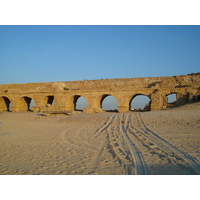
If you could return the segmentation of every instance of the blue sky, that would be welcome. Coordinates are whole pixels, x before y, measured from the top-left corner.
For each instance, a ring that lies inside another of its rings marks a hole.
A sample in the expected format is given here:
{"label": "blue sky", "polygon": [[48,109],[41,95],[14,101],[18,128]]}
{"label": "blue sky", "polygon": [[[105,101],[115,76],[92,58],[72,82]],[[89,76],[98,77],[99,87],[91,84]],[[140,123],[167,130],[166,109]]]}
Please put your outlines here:
{"label": "blue sky", "polygon": [[139,26],[135,25],[125,26],[64,26],[57,26],[0,26],[0,84],[38,82],[67,81],[80,80],[88,80],[106,78],[121,78],[142,77],[163,76],[184,75],[200,71],[200,26]]}

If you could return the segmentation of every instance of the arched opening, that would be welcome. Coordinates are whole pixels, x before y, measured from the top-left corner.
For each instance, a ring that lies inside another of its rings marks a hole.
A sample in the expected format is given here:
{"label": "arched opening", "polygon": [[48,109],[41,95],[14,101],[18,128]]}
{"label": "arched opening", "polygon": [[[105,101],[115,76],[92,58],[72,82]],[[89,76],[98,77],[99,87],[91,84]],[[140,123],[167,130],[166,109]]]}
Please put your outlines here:
{"label": "arched opening", "polygon": [[29,110],[33,110],[31,109],[35,106],[35,102],[34,99],[31,99],[30,105],[29,106]]}
{"label": "arched opening", "polygon": [[168,103],[170,104],[175,102],[176,100],[176,93],[171,94],[167,95]]}
{"label": "arched opening", "polygon": [[130,102],[130,110],[133,111],[150,111],[150,106],[151,100],[148,96],[140,94],[136,95],[135,95]]}
{"label": "arched opening", "polygon": [[197,92],[195,96],[194,97],[195,102],[196,101],[200,101],[200,87],[199,87]]}
{"label": "arched opening", "polygon": [[101,101],[100,100],[100,105],[102,109],[103,110],[107,112],[118,112],[118,103],[117,99],[113,96],[109,95],[103,95]]}
{"label": "arched opening", "polygon": [[32,98],[25,96],[23,97],[22,97],[18,100],[17,105],[18,111],[32,111],[32,108],[35,104],[34,100]]}
{"label": "arched opening", "polygon": [[74,97],[74,110],[79,111],[83,111],[88,105],[87,101],[84,97],[77,95],[75,96]]}
{"label": "arched opening", "polygon": [[167,99],[167,107],[172,107],[176,105],[177,97],[176,93],[171,93],[173,94],[166,95]]}
{"label": "arched opening", "polygon": [[42,105],[51,106],[49,105],[54,105],[54,96],[50,95],[45,97],[44,97],[42,101]]}
{"label": "arched opening", "polygon": [[11,105],[12,106],[11,102],[7,97],[3,96],[1,97],[0,98],[0,111],[12,111]]}

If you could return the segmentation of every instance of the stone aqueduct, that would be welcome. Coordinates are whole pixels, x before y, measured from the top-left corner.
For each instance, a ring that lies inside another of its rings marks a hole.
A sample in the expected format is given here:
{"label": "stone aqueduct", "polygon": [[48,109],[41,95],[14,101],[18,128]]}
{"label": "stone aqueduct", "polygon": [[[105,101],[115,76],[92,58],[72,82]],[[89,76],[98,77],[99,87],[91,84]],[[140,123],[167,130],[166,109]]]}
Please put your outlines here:
{"label": "stone aqueduct", "polygon": [[[76,104],[78,98],[82,96],[88,101],[88,105],[83,112],[88,113],[95,113],[104,112],[102,109],[102,102],[108,95],[114,96],[118,102],[118,112],[126,112],[130,110],[130,105],[133,98],[138,95],[147,95],[150,99],[149,110],[158,110],[167,108],[168,104],[167,95],[172,94],[176,94],[176,101],[173,106],[182,105],[193,100],[199,100],[200,94],[200,73],[196,74],[186,75],[182,76],[162,77],[136,78],[114,79],[89,80],[79,81],[60,82],[40,83],[16,84],[4,84],[0,85],[0,112],[7,111],[17,112],[21,111],[25,111],[29,109],[29,104],[33,98],[36,105],[31,109],[35,112],[44,111],[74,111]],[[52,102],[54,102],[52,106]]]}

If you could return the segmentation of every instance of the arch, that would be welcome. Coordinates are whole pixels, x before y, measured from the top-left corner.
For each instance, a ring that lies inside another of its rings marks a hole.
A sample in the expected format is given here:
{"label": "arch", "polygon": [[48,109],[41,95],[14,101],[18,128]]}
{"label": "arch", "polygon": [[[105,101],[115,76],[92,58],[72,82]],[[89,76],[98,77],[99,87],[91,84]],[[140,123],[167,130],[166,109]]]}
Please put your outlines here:
{"label": "arch", "polygon": [[113,96],[109,94],[105,94],[101,96],[100,99],[99,104],[100,102],[100,108],[101,106],[102,110],[109,112],[118,112],[118,103],[117,99]]}
{"label": "arch", "polygon": [[133,96],[130,101],[129,106],[130,110],[132,111],[136,110],[137,111],[150,111],[151,104],[151,100],[149,96],[144,94],[137,94]]}
{"label": "arch", "polygon": [[168,103],[174,103],[177,99],[176,93],[172,93],[167,95],[166,96],[168,100]]}
{"label": "arch", "polygon": [[171,93],[166,95],[167,101],[167,107],[171,107],[176,106],[177,97],[177,93]]}
{"label": "arch", "polygon": [[11,108],[12,104],[9,98],[5,96],[1,96],[0,99],[0,111],[11,111],[12,109]]}
{"label": "arch", "polygon": [[25,96],[21,97],[17,102],[17,110],[20,111],[32,111],[32,107],[34,106],[34,101],[31,97]]}
{"label": "arch", "polygon": [[74,97],[74,109],[77,111],[83,111],[88,105],[88,103],[86,99],[82,96],[77,95],[75,96]]}
{"label": "arch", "polygon": [[67,106],[66,105],[67,109],[67,110],[72,111],[82,111],[88,106],[88,102],[85,97],[84,97],[80,95],[75,95],[71,96],[71,97],[67,99],[67,104],[66,102]]}
{"label": "arch", "polygon": [[41,105],[54,105],[54,96],[53,95],[49,95],[45,97],[42,99]]}

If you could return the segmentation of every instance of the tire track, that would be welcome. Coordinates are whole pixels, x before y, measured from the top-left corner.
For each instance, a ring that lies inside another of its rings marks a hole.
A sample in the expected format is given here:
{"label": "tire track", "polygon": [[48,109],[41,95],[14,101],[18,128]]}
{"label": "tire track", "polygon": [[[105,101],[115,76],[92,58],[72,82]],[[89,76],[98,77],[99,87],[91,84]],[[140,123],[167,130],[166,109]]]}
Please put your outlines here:
{"label": "tire track", "polygon": [[132,161],[129,153],[129,149],[127,147],[125,142],[121,136],[120,128],[117,130],[120,123],[120,121],[119,114],[118,114],[111,125],[111,126],[108,127],[107,132],[107,137],[109,150],[112,155],[114,158],[116,157],[118,161],[122,168],[124,176],[125,175],[129,175],[134,174],[133,161]]}
{"label": "tire track", "polygon": [[[113,136],[115,138],[114,134],[113,134],[114,132],[112,131],[114,127],[113,124],[115,124],[116,119],[117,115],[115,114],[108,119],[108,120],[105,125],[104,125],[96,131],[95,135],[92,136],[89,141],[91,142],[96,140],[97,138],[98,137],[103,136],[101,137],[105,136],[105,137],[100,143],[94,152],[90,161],[88,164],[89,167],[88,174],[90,174],[94,173],[97,168],[102,153],[105,148],[107,147],[109,153],[111,153],[112,157],[115,158],[117,157],[118,162],[119,160],[120,165],[122,165],[121,158],[120,160],[119,155],[117,156],[115,148],[115,145],[117,146],[119,145],[115,143],[117,142],[114,142],[115,144],[113,144]],[[116,139],[114,139],[114,141],[116,141]],[[99,137],[98,139],[100,139]]]}
{"label": "tire track", "polygon": [[108,128],[111,124],[116,116],[116,114],[115,114],[111,116],[104,126],[97,130],[97,131],[94,136],[93,136],[89,139],[92,140],[96,138]]}
{"label": "tire track", "polygon": [[100,143],[93,155],[89,164],[90,168],[89,173],[94,172],[94,171],[97,167],[100,157],[105,146],[104,146],[106,143],[106,149],[119,164],[120,165],[122,169],[122,173],[126,175],[135,174],[135,170],[133,165],[133,159],[131,158],[129,149],[121,133],[121,129],[119,127],[120,121],[119,114],[114,114],[116,115],[111,116],[104,126],[101,127],[95,134],[95,135],[90,138],[90,142],[91,141],[95,139],[104,133],[106,137],[106,142],[100,142]]}
{"label": "tire track", "polygon": [[[117,113],[119,114],[114,114],[109,117],[104,125],[98,129],[92,137],[87,139],[87,143],[82,144],[80,138],[71,141],[71,138],[66,137],[69,130],[70,131],[75,131],[74,128],[62,132],[61,136],[63,143],[68,142],[73,149],[81,151],[84,150],[84,156],[90,157],[91,159],[84,162],[86,166],[85,170],[86,174],[92,174],[109,166],[118,166],[118,173],[122,173],[128,175],[136,174],[137,175],[145,175],[149,174],[149,170],[147,168],[143,158],[147,159],[151,167],[151,159],[160,159],[160,162],[165,163],[167,168],[173,167],[174,171],[174,174],[181,172],[181,174],[200,174],[200,169],[199,164],[194,161],[193,158],[186,153],[179,150],[171,144],[160,137],[155,133],[149,129],[147,127],[144,122],[140,113]],[[103,161],[108,160],[108,157],[111,158],[108,165]],[[148,154],[153,154],[151,158],[147,158]],[[75,132],[82,132],[81,127]],[[145,153],[143,157],[141,151]],[[112,158],[108,155],[111,154]]]}
{"label": "tire track", "polygon": [[130,115],[126,114],[115,114],[109,118],[105,125],[98,129],[94,136],[90,137],[90,141],[94,140],[98,137],[104,133],[106,136],[106,143],[103,139],[100,143],[95,152],[94,152],[89,164],[87,165],[91,168],[89,168],[89,174],[94,173],[96,169],[102,153],[104,149],[107,149],[104,147],[107,147],[108,152],[111,153],[112,157],[116,159],[119,163],[119,164],[122,168],[123,174],[128,175],[136,174],[137,175],[146,175],[149,173],[148,172],[141,153],[136,146],[131,140],[128,135],[128,132],[130,132],[130,124],[129,126],[130,120],[125,117]]}
{"label": "tire track", "polygon": [[[147,175],[148,173],[146,166],[143,160],[141,152],[140,152],[136,146],[130,139],[127,133],[129,128],[129,122],[126,121],[128,121],[125,117],[124,124],[122,124],[122,120],[120,120],[120,129],[123,136],[130,150],[132,157],[134,161],[135,167],[135,174],[138,175]],[[124,117],[124,114],[121,116]],[[126,129],[125,127],[126,124]],[[126,115],[128,115],[127,113]]]}
{"label": "tire track", "polygon": [[[135,113],[129,115],[129,130],[131,138],[139,142],[138,145],[139,146],[141,147],[142,145],[143,151],[144,151],[146,155],[146,159],[147,159],[150,165],[151,165],[151,161],[149,160],[152,160],[151,155],[153,155],[153,160],[155,159],[162,160],[169,165],[171,165],[171,167],[174,167],[174,164],[177,168],[179,172],[180,171],[180,167],[173,161],[175,160],[171,158],[173,157],[169,157],[169,153],[168,155],[164,150],[162,150],[155,145],[155,141],[150,138],[149,135],[144,133],[144,131],[139,128],[135,128],[138,127],[137,122],[139,123],[138,119],[137,118],[133,120],[132,117],[135,116],[136,118],[136,114]],[[130,125],[133,121],[134,125]],[[180,172],[183,174],[185,174],[181,172],[183,171]],[[170,163],[169,161],[170,159]]]}
{"label": "tire track", "polygon": [[105,148],[106,144],[106,143],[105,141],[101,141],[98,147],[97,148],[97,149],[94,153],[88,165],[89,169],[88,170],[88,174],[90,174],[94,173],[96,169],[102,153],[104,148]]}
{"label": "tire track", "polygon": [[192,168],[195,173],[191,173],[194,174],[200,174],[200,167],[198,163],[196,163],[194,159],[186,153],[182,151],[181,151],[171,144],[165,140],[160,137],[155,133],[146,127],[146,126],[142,118],[140,113],[137,113],[136,115],[141,131],[136,129],[135,127],[135,131],[136,130],[141,134],[152,144],[152,143],[160,149],[164,151],[167,155],[168,157],[175,166],[179,168],[180,171],[184,174],[188,174],[188,169],[185,169],[185,167],[181,165],[180,165],[178,161],[182,160],[186,162],[189,167]]}

